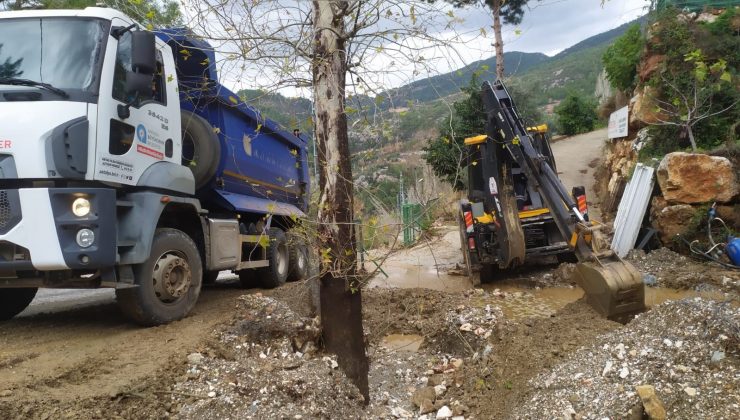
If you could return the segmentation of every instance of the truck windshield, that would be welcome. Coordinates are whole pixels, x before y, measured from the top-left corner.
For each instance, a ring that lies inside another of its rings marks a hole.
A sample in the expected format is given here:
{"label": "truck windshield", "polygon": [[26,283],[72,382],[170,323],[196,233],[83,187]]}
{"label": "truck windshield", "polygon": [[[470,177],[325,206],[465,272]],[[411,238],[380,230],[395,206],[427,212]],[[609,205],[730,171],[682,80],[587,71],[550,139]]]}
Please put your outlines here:
{"label": "truck windshield", "polygon": [[46,84],[65,91],[69,94],[97,94],[100,65],[103,59],[104,41],[108,32],[108,23],[102,20],[73,18],[45,18],[0,19],[0,90],[5,89],[8,83],[1,83],[3,79],[9,80],[18,79]]}

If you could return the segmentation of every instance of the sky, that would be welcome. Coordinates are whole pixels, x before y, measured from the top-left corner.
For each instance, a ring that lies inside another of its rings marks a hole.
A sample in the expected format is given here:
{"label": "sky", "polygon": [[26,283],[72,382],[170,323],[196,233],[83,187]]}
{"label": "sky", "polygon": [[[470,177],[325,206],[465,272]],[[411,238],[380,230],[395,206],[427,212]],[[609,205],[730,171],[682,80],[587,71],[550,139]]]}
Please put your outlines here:
{"label": "sky", "polygon": [[[504,27],[504,43],[506,51],[541,52],[551,56],[566,48],[587,38],[612,29],[645,14],[649,2],[645,0],[609,0],[602,7],[599,0],[545,0],[541,1],[530,1],[521,25]],[[492,19],[486,10],[472,9],[461,13],[465,19],[463,26],[474,27],[491,26]],[[470,55],[476,59],[488,58],[493,55],[493,48],[489,43],[480,42],[471,50],[478,50]]]}
{"label": "sky", "polygon": [[[612,29],[645,14],[650,0],[606,0],[602,6],[601,0],[531,0],[520,24],[515,26],[505,25],[503,33],[505,51],[540,52],[551,56],[587,38]],[[454,9],[456,34],[461,34],[466,41],[453,52],[441,49],[427,56],[427,64],[420,72],[418,66],[401,64],[392,57],[378,57],[367,65],[372,68],[385,69],[374,76],[373,84],[382,89],[392,88],[423,78],[453,71],[473,62],[494,56],[492,18],[489,8],[472,8]],[[259,79],[242,73],[235,77],[223,72],[223,83],[236,90],[244,88],[258,88]],[[278,90],[286,96],[307,96],[309,92],[289,87]],[[439,25],[440,36],[445,36],[445,26]],[[486,36],[482,35],[481,28],[486,29]]]}

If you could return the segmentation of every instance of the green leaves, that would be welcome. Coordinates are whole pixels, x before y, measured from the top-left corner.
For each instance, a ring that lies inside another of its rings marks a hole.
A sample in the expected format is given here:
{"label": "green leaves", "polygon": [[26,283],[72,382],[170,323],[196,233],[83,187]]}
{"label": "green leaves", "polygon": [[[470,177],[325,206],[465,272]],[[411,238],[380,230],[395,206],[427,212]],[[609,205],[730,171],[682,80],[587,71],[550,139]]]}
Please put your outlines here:
{"label": "green leaves", "polygon": [[644,43],[639,24],[636,24],[629,27],[625,33],[614,42],[605,52],[602,58],[607,74],[607,78],[612,85],[622,91],[631,91],[635,87],[637,72],[637,68]]}

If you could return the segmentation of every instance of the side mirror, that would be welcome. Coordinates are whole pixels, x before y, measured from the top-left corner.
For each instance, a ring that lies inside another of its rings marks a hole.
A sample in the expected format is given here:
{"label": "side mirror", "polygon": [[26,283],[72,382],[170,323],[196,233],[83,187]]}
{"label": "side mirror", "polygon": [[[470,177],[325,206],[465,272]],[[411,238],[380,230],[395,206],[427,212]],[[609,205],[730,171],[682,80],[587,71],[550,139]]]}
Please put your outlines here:
{"label": "side mirror", "polygon": [[132,40],[131,51],[132,67],[136,72],[150,75],[154,74],[156,67],[156,58],[155,37],[152,32],[140,30],[131,32]]}
{"label": "side mirror", "polygon": [[126,93],[131,95],[150,96],[152,91],[152,87],[153,75],[134,72],[126,72]]}

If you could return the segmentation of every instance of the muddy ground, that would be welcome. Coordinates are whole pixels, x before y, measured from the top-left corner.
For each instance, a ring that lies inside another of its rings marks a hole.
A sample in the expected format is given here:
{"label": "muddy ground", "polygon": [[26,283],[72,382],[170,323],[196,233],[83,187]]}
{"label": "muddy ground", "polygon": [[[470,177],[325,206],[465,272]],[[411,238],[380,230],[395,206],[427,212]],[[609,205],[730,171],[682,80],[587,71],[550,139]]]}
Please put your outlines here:
{"label": "muddy ground", "polygon": [[[639,401],[633,388],[643,380],[652,381],[674,418],[699,418],[702,411],[736,413],[739,402],[737,276],[708,264],[684,260],[668,251],[632,256],[638,266],[659,278],[657,288],[648,288],[648,303],[661,309],[660,317],[651,318],[652,310],[626,326],[600,318],[581,298],[583,292],[569,281],[570,266],[546,261],[472,288],[470,279],[456,274],[459,263],[448,250],[454,230],[441,227],[433,241],[394,254],[388,259],[389,279],[379,273],[363,291],[364,321],[370,359],[371,401],[364,407],[361,397],[337,368],[335,358],[321,351],[316,318],[311,317],[306,283],[294,283],[273,291],[241,290],[231,283],[206,290],[193,316],[164,327],[141,329],[127,323],[111,303],[18,319],[0,324],[0,418],[432,418],[449,414],[471,418],[532,418],[534,412],[552,418],[573,412],[576,418],[625,418]],[[664,340],[686,343],[674,352],[637,353],[629,366],[641,376],[621,378],[623,359],[618,358],[621,343],[627,355],[642,341],[659,351]],[[677,338],[678,332],[664,327],[669,321],[682,331],[711,331],[710,335]],[[421,256],[432,250],[441,271],[430,271]],[[608,412],[596,410],[604,394],[612,397]],[[667,315],[683,309],[688,315],[667,321]],[[601,376],[607,361],[613,359],[611,373]],[[682,381],[669,389],[673,372]],[[702,301],[695,310],[683,302]],[[710,360],[719,353],[723,356],[716,364]],[[401,265],[401,272],[394,272],[393,264]]]}

